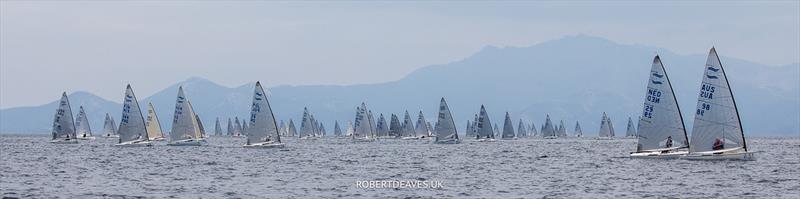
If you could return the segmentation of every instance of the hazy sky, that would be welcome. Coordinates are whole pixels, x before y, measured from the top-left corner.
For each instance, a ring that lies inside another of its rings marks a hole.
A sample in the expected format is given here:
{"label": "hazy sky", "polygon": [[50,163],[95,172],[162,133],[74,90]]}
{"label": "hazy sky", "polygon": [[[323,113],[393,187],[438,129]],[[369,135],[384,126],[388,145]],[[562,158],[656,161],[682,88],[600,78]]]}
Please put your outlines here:
{"label": "hazy sky", "polygon": [[602,37],[625,44],[640,44],[667,48],[681,54],[704,54],[712,44],[724,49],[725,55],[761,63],[779,65],[800,62],[800,5],[799,1],[757,2],[561,2],[433,2],[371,2],[308,2],[298,3],[247,1],[233,2],[202,2],[182,1],[160,2],[108,2],[0,1],[0,108],[37,105],[57,100],[61,92],[88,91],[110,100],[121,101],[126,83],[131,83],[141,99],[190,76],[200,76],[227,86],[235,86],[258,80],[270,85],[351,84],[372,83],[396,80],[420,67],[460,60],[488,45],[499,46],[528,46],[569,35],[584,34]]}

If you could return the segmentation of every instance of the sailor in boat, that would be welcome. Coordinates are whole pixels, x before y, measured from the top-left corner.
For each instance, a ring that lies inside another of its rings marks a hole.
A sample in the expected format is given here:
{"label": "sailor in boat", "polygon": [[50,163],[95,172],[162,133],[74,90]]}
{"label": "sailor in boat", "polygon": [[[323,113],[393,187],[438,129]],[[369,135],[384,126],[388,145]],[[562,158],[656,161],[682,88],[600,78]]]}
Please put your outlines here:
{"label": "sailor in boat", "polygon": [[673,145],[672,137],[670,136],[668,136],[667,139],[665,146],[666,144],[666,148],[671,148]]}
{"label": "sailor in boat", "polygon": [[265,138],[265,142],[270,142],[271,140],[271,136],[272,135],[268,136]]}
{"label": "sailor in boat", "polygon": [[712,149],[715,150],[720,150],[724,149],[724,143],[720,138],[716,138],[713,145]]}

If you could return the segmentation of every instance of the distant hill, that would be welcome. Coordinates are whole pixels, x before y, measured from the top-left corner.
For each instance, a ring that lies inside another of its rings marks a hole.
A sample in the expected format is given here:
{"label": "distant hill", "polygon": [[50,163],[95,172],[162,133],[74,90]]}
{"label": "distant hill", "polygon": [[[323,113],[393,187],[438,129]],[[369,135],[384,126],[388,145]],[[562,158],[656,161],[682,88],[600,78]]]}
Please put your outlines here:
{"label": "distant hill", "polygon": [[[706,55],[678,55],[664,49],[635,45],[622,45],[600,38],[580,35],[567,37],[526,47],[486,47],[468,58],[450,63],[423,67],[399,80],[384,83],[342,86],[280,86],[269,88],[270,100],[277,117],[287,120],[291,117],[298,126],[303,108],[307,106],[331,132],[336,119],[343,125],[353,119],[355,107],[364,100],[377,117],[381,112],[387,117],[392,113],[400,114],[407,109],[416,116],[418,110],[423,110],[428,120],[435,121],[439,97],[447,99],[461,134],[466,123],[478,110],[481,104],[485,104],[494,122],[502,122],[504,112],[509,111],[515,123],[520,119],[534,122],[539,128],[548,113],[555,122],[564,120],[570,133],[573,129],[576,121],[580,121],[584,134],[595,137],[602,112],[607,112],[614,122],[619,135],[623,134],[628,117],[637,118],[640,113],[651,62],[656,51],[660,54],[671,78],[688,128],[691,126]],[[740,111],[745,131],[748,135],[761,136],[800,135],[800,64],[769,66],[726,57],[724,48],[718,50],[732,85]],[[169,130],[178,85],[183,85],[187,95],[208,129],[213,129],[214,117],[220,117],[223,127],[228,117],[247,118],[254,82],[234,88],[225,87],[201,78],[190,78],[143,99],[139,96],[143,109],[151,100],[156,108],[165,131]],[[0,109],[0,132],[49,132],[55,103],[34,107]],[[76,97],[71,99],[74,107],[83,102],[102,104],[92,108],[87,107],[94,129],[101,128],[104,112],[110,112],[117,119],[122,105],[97,98],[87,93],[75,93]],[[276,74],[263,71],[265,84]]]}

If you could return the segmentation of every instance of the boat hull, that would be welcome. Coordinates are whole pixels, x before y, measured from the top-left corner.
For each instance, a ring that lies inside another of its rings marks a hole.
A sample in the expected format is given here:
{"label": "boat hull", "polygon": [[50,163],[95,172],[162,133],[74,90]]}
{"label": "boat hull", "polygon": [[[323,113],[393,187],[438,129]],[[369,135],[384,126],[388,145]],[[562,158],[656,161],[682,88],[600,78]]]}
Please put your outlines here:
{"label": "boat hull", "polygon": [[460,140],[456,139],[453,139],[449,140],[438,140],[434,141],[434,144],[459,144],[460,142]]}
{"label": "boat hull", "polygon": [[400,139],[405,140],[418,140],[422,138],[420,137],[403,137]]}
{"label": "boat hull", "polygon": [[130,142],[125,142],[116,144],[113,146],[122,147],[146,147],[153,146],[153,145],[151,141],[128,141]]}
{"label": "boat hull", "polygon": [[286,145],[282,143],[270,142],[265,142],[263,143],[256,143],[247,145],[247,144],[242,147],[246,148],[284,148],[285,146]]}
{"label": "boat hull", "polygon": [[151,141],[162,141],[166,139],[163,137],[157,137],[159,138],[153,138],[149,140]]}
{"label": "boat hull", "polygon": [[489,138],[487,139],[479,139],[476,141],[481,142],[496,142],[496,139],[493,139]]}
{"label": "boat hull", "polygon": [[57,139],[55,140],[51,140],[50,143],[57,144],[77,144],[78,142],[78,140],[76,139]]}
{"label": "boat hull", "polygon": [[688,154],[688,151],[683,150],[681,151],[670,151],[664,152],[660,151],[646,152],[636,152],[630,153],[629,157],[635,159],[675,159],[680,158]]}
{"label": "boat hull", "polygon": [[182,140],[171,142],[166,145],[170,146],[201,146],[206,144],[207,143],[206,140],[202,139],[190,139],[186,140]]}
{"label": "boat hull", "polygon": [[544,137],[544,139],[556,139],[559,137],[553,136],[546,136],[548,137]]}
{"label": "boat hull", "polygon": [[87,136],[89,137],[77,137],[78,140],[95,140],[96,138],[92,136]]}
{"label": "boat hull", "polygon": [[714,154],[688,154],[680,158],[690,160],[700,160],[715,161],[725,160],[748,161],[752,161],[756,160],[755,156],[755,152],[751,152],[737,151],[738,152],[733,152]]}

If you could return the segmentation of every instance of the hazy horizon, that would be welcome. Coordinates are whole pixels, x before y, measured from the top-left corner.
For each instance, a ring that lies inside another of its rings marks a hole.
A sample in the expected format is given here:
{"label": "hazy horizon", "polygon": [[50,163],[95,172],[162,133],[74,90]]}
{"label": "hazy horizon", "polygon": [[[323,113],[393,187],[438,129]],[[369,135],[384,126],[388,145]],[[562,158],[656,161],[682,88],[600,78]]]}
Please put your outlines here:
{"label": "hazy horizon", "polygon": [[235,87],[250,82],[261,81],[268,86],[283,85],[346,85],[379,83],[397,80],[422,67],[453,62],[466,58],[487,46],[525,47],[567,36],[583,34],[600,37],[619,43],[659,47],[680,54],[705,54],[710,46],[717,46],[726,56],[769,65],[787,65],[800,61],[800,2],[732,2],[721,5],[715,2],[433,2],[354,2],[338,3],[316,2],[32,2],[1,1],[0,19],[0,108],[40,105],[55,100],[62,91],[86,91],[111,100],[119,98],[126,83],[134,83],[138,96],[149,96],[168,86],[191,77],[201,77],[229,87]]}

